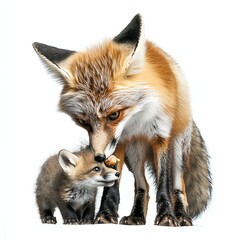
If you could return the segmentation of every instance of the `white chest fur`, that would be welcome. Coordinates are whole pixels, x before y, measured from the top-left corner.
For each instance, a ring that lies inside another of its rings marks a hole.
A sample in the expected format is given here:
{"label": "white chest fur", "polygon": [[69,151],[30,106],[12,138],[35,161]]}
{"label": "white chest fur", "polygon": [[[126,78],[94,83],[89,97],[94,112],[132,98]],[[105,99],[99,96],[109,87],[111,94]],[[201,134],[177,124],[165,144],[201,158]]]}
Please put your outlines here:
{"label": "white chest fur", "polygon": [[86,204],[94,202],[96,197],[97,190],[96,186],[95,188],[84,187],[82,186],[73,186],[73,187],[68,189],[67,192],[65,199],[74,210],[76,210],[85,206]]}
{"label": "white chest fur", "polygon": [[151,96],[146,99],[140,106],[138,106],[139,109],[136,114],[133,115],[127,122],[124,129],[122,134],[122,138],[126,138],[131,137],[131,136],[136,134],[137,135],[139,134],[144,135],[150,138],[155,135],[161,136],[161,137],[165,138],[169,137],[172,125],[172,121],[171,117],[164,113],[159,97],[157,97]]}

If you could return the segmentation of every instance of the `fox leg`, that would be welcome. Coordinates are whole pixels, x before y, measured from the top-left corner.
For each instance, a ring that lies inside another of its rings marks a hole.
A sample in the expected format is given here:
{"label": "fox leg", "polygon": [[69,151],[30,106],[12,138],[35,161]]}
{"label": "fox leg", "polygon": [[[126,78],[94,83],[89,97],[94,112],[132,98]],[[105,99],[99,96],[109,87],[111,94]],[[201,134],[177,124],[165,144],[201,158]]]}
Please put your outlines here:
{"label": "fox leg", "polygon": [[[103,192],[102,197],[100,208],[98,213],[95,219],[94,223],[99,224],[103,224],[110,223],[117,224],[118,222],[118,206],[120,201],[119,188],[119,181],[116,181],[114,185],[111,187],[105,187]],[[120,161],[118,164],[117,168],[120,173],[121,173],[124,160],[125,156],[125,145],[119,143],[114,154],[116,157],[120,159]]]}
{"label": "fox leg", "polygon": [[125,161],[130,171],[133,173],[135,181],[135,191],[134,204],[132,208],[131,212],[129,216],[125,216],[121,219],[120,224],[133,225],[144,225],[146,222],[146,218],[149,199],[149,194],[148,196],[149,188],[149,187],[145,177],[145,170],[144,166],[146,159],[145,154],[146,156],[145,146],[139,142],[135,141],[137,142],[132,142],[126,149],[126,153],[127,157],[126,161]]}
{"label": "fox leg", "polygon": [[174,191],[174,200],[175,202],[174,207],[175,215],[181,227],[182,226],[192,226],[192,220],[190,216],[188,215],[187,204],[187,199],[185,190],[185,186],[183,176],[182,179],[182,190],[175,188]]}
{"label": "fox leg", "polygon": [[86,204],[85,208],[77,210],[76,212],[79,220],[80,222],[80,224],[93,224],[95,213],[95,198],[94,201],[90,201]]}
{"label": "fox leg", "polygon": [[55,205],[51,203],[51,202],[44,198],[38,195],[36,197],[37,203],[39,210],[39,212],[42,223],[52,224],[56,224],[57,222],[56,218],[53,214],[55,209]]}
{"label": "fox leg", "polygon": [[185,188],[185,184],[183,176],[183,171],[184,161],[188,155],[189,151],[190,143],[190,138],[188,136],[189,131],[186,130],[184,134],[180,134],[182,135],[176,137],[173,142],[174,154],[174,168],[173,166],[174,181],[173,185],[174,205],[175,216],[176,216],[179,222],[180,226],[190,226],[192,225],[192,221],[189,215],[188,214],[188,205],[186,193]]}
{"label": "fox leg", "polygon": [[158,188],[157,191],[156,201],[157,205],[157,214],[155,220],[155,225],[166,226],[178,226],[178,222],[175,216],[172,200],[172,189],[171,184],[172,186],[171,178],[172,180],[171,169],[170,164],[172,156],[172,153],[170,149],[166,149],[162,154],[161,148],[162,150],[162,146],[161,145],[158,149],[158,151],[155,147],[154,154],[154,158],[157,180],[158,178],[157,185]]}
{"label": "fox leg", "polygon": [[57,204],[58,207],[61,213],[63,219],[63,223],[66,224],[79,224],[78,216],[77,215],[73,208],[66,202],[64,201],[59,201]]}

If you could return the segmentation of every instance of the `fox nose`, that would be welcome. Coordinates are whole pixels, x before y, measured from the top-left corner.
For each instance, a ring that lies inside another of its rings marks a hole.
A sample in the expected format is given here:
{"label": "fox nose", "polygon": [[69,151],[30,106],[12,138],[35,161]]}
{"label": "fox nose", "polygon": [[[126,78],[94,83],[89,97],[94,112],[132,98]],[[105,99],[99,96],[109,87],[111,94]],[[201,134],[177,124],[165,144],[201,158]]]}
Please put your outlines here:
{"label": "fox nose", "polygon": [[106,158],[105,154],[98,154],[95,156],[95,160],[98,162],[103,162]]}
{"label": "fox nose", "polygon": [[115,175],[116,177],[120,177],[120,172],[116,172]]}

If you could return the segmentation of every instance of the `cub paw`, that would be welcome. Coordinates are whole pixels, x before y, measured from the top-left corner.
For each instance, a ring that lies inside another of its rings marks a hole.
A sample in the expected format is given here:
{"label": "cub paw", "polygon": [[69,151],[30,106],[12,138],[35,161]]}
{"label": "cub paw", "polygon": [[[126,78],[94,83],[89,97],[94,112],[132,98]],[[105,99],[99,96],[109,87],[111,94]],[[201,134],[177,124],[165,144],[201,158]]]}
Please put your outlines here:
{"label": "cub paw", "polygon": [[80,222],[80,224],[93,224],[93,220],[91,219],[82,219]]}
{"label": "cub paw", "polygon": [[79,219],[73,218],[67,218],[69,219],[64,219],[64,222],[62,223],[69,225],[77,225],[81,223],[77,220]]}
{"label": "cub paw", "polygon": [[41,219],[42,223],[47,224],[56,224],[57,222],[56,217],[52,216],[46,216]]}

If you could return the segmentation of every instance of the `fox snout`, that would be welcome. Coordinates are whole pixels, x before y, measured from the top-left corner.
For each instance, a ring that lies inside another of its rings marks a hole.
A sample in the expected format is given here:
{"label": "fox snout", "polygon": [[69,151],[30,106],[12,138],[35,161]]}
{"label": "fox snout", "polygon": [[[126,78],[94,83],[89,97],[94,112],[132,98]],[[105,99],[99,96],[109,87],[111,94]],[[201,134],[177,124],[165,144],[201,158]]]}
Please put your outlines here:
{"label": "fox snout", "polygon": [[117,173],[116,171],[114,175],[114,173],[107,173],[102,177],[107,181],[113,181],[118,180],[120,176],[120,172],[117,171]]}
{"label": "fox snout", "polygon": [[[106,147],[108,143],[108,138],[106,132],[98,130],[99,131],[94,131],[93,133],[89,133],[89,142],[92,150],[94,154],[95,161],[102,163],[106,158],[105,152],[104,152]],[[101,141],[98,140],[101,139]]]}
{"label": "fox snout", "polygon": [[89,133],[89,144],[94,154],[95,161],[100,162],[102,162],[106,160],[110,155],[114,153],[117,144],[117,140],[114,137],[114,136],[108,133],[109,132],[103,129],[98,129],[91,133]]}
{"label": "fox snout", "polygon": [[113,169],[112,168],[111,172],[108,172],[105,174],[99,179],[98,180],[98,184],[99,186],[110,187],[114,185],[117,180],[119,180],[120,174],[121,173],[117,171]]}

